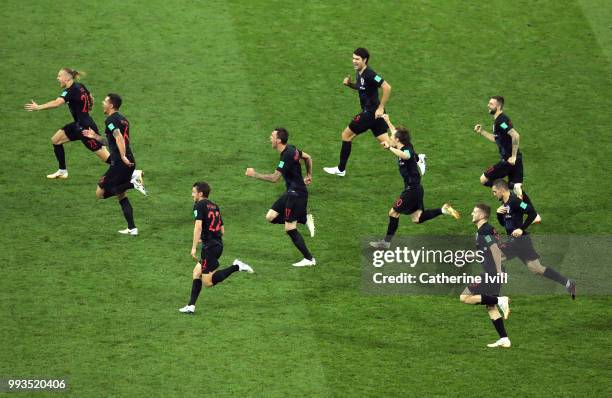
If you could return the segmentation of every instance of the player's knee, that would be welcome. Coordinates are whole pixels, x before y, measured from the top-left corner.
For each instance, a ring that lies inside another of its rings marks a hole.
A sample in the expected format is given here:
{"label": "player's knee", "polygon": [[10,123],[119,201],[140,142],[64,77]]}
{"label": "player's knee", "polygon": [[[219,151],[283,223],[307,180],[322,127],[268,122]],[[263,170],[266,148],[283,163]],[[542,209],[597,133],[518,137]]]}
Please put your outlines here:
{"label": "player's knee", "polygon": [[461,303],[467,303],[467,302],[469,295],[465,295],[461,294],[459,298]]}
{"label": "player's knee", "polygon": [[420,222],[420,219],[421,213],[417,213],[419,214],[415,214],[411,215],[411,219],[412,223],[417,224],[421,223]]}
{"label": "player's knee", "polygon": [[352,141],[356,135],[351,130],[347,128],[342,132],[341,137],[343,141]]}
{"label": "player's knee", "polygon": [[208,273],[210,274],[205,274],[203,278],[203,285],[207,288],[214,286],[213,280],[212,279],[212,275],[214,274]]}
{"label": "player's knee", "polygon": [[392,208],[389,211],[388,215],[391,217],[395,218],[399,218],[399,213]]}
{"label": "player's knee", "polygon": [[276,216],[274,214],[268,213],[265,217],[268,222],[272,223]]}
{"label": "player's knee", "polygon": [[535,261],[529,261],[528,263],[527,261],[527,266],[530,271],[536,274],[543,274],[545,270],[545,266],[544,268],[539,262]]}
{"label": "player's knee", "polygon": [[104,199],[104,195],[105,193],[104,189],[98,187],[95,194],[97,199]]}
{"label": "player's knee", "polygon": [[484,174],[480,176],[480,183],[483,185],[487,184],[488,180],[488,179]]}
{"label": "player's knee", "polygon": [[296,223],[285,223],[285,227],[284,228],[287,233],[291,231],[296,229],[297,227]]}

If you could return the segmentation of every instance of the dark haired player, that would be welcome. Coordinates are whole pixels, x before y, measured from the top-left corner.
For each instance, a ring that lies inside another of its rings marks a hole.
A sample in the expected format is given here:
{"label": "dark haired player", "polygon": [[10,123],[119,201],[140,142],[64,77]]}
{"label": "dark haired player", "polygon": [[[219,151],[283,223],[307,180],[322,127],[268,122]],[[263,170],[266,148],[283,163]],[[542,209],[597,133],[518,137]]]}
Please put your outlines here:
{"label": "dark haired player", "polygon": [[388,115],[384,114],[383,119],[388,125],[392,133],[390,143],[386,141],[382,142],[384,148],[389,150],[393,155],[398,157],[398,161],[399,171],[404,181],[404,189],[389,212],[389,222],[386,236],[383,240],[371,242],[369,246],[380,249],[386,249],[390,247],[390,243],[398,228],[400,215],[405,214],[410,216],[413,223],[423,223],[431,219],[439,216],[443,214],[451,216],[458,220],[461,215],[450,204],[446,203],[440,208],[425,210],[423,201],[424,195],[424,190],[421,184],[421,175],[417,162],[417,156],[411,141],[410,133],[407,128],[401,127],[396,128],[391,122]]}
{"label": "dark haired player", "polygon": [[[313,214],[307,214],[308,193],[306,185],[312,183],[312,158],[306,153],[287,143],[289,135],[285,128],[279,127],[273,130],[270,136],[271,146],[280,153],[280,161],[274,173],[270,174],[260,174],[252,168],[247,168],[245,174],[247,176],[275,183],[279,181],[281,176],[284,178],[287,190],[272,206],[266,215],[266,219],[271,223],[285,225],[285,230],[298,250],[300,251],[304,258],[293,265],[297,267],[312,266],[316,265],[316,261],[308,249],[303,238],[297,229],[297,223],[306,224],[312,237],[314,237],[315,230]],[[304,161],[306,168],[306,177],[302,178],[300,159]]]}
{"label": "dark haired player", "polygon": [[138,229],[134,223],[133,210],[126,193],[127,189],[135,188],[146,196],[146,192],[142,179],[142,170],[135,170],[135,159],[130,146],[129,121],[118,111],[122,103],[120,95],[110,93],[106,96],[102,104],[104,113],[107,117],[105,121],[105,138],[99,135],[92,129],[83,130],[83,136],[102,142],[109,147],[111,163],[107,171],[99,180],[95,196],[99,199],[105,199],[116,195],[128,225],[127,229],[117,231],[122,234],[138,235]]}
{"label": "dark haired player", "polygon": [[521,197],[521,186],[523,182],[523,172],[522,155],[519,149],[520,134],[514,129],[511,119],[503,112],[504,100],[503,96],[491,96],[487,105],[489,114],[493,116],[494,121],[493,128],[493,133],[486,132],[480,124],[475,125],[474,130],[476,133],[497,144],[501,160],[494,165],[490,167],[481,175],[480,180],[483,185],[490,187],[494,180],[508,176],[509,182],[513,184],[514,191],[517,196]]}
{"label": "dark haired player", "polygon": [[[492,134],[484,130],[479,123],[474,127],[474,131],[488,140],[497,144],[500,156],[500,161],[487,169],[480,177],[480,182],[485,186],[492,187],[493,181],[508,176],[509,186],[517,196],[533,207],[533,205],[528,195],[522,190],[523,180],[523,169],[522,154],[519,148],[520,135],[514,128],[511,120],[503,111],[505,101],[503,96],[491,96],[487,105],[489,114],[493,116],[494,121]],[[538,215],[533,223],[540,223],[542,218]]]}
{"label": "dark haired player", "polygon": [[[576,282],[565,277],[550,267],[545,267],[541,265],[538,254],[535,250],[527,229],[533,222],[537,216],[537,214],[533,206],[522,200],[509,190],[508,183],[502,179],[498,179],[493,182],[492,193],[502,204],[497,210],[498,221],[505,229],[510,238],[509,242],[502,246],[502,250],[505,258],[509,260],[517,257],[534,273],[539,274],[564,286],[574,300],[576,295]],[[526,219],[523,218],[527,215]]]}
{"label": "dark haired player", "polygon": [[[195,313],[195,305],[202,288],[202,282],[207,288],[217,285],[237,271],[253,273],[253,269],[247,264],[235,259],[232,265],[221,270],[217,270],[223,249],[222,237],[224,233],[224,225],[219,207],[213,202],[209,200],[210,190],[209,184],[205,182],[196,182],[192,188],[192,197],[195,204],[193,209],[195,220],[191,256],[198,262],[193,270],[193,277],[190,301],[186,306],[179,309],[180,313],[191,314]],[[202,245],[200,257],[196,257],[197,247],[201,240]]]}
{"label": "dark haired player", "polygon": [[63,89],[58,98],[52,101],[39,105],[33,101],[23,107],[28,111],[35,111],[56,108],[66,103],[75,122],[67,124],[56,132],[51,139],[58,164],[58,170],[54,173],[46,176],[50,179],[67,179],[68,175],[63,144],[69,141],[73,141],[80,140],[89,150],[93,152],[104,162],[109,163],[109,153],[107,149],[96,140],[84,137],[82,133],[84,129],[91,129],[98,134],[98,128],[94,121],[89,114],[93,106],[93,98],[88,89],[82,84],[74,80],[80,78],[82,74],[74,69],[67,68],[63,68],[58,72],[57,79]]}
{"label": "dark haired player", "polygon": [[[486,279],[500,277],[504,271],[502,267],[502,253],[499,246],[499,237],[496,231],[488,222],[491,210],[486,204],[479,203],[475,205],[472,214],[472,222],[477,227],[476,244],[477,250],[483,253],[484,260],[482,264],[484,272],[480,274],[482,282],[478,284],[471,284],[460,294],[460,302],[467,304],[478,304],[485,305],[491,320],[499,336],[497,342],[486,345],[492,348],[498,347],[511,348],[511,343],[507,335],[504,325],[504,319],[508,319],[510,312],[509,304],[510,300],[507,296],[499,296],[501,285],[501,281]],[[502,310],[504,317],[500,315],[496,305]]]}
{"label": "dark haired player", "polygon": [[[325,167],[324,171],[330,174],[340,176],[345,176],[346,172],[346,166],[351,153],[352,141],[356,136],[370,129],[378,141],[382,143],[387,140],[387,126],[382,117],[385,112],[385,106],[389,98],[391,91],[391,86],[378,74],[368,66],[370,55],[367,49],[363,48],[357,48],[353,53],[352,58],[353,66],[356,72],[356,81],[352,82],[350,76],[346,77],[343,82],[345,86],[358,91],[362,112],[356,115],[342,133],[342,144],[339,163],[337,167]],[[382,97],[379,101],[378,88],[382,88]]]}

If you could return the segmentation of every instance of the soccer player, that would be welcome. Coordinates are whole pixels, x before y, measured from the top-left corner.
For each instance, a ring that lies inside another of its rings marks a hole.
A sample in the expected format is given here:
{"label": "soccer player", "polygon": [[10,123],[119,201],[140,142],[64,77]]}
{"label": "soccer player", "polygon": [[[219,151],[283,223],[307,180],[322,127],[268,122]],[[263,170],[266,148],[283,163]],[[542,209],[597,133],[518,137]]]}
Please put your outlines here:
{"label": "soccer player", "polygon": [[501,160],[494,165],[490,167],[481,175],[480,180],[483,185],[490,187],[494,180],[508,176],[510,182],[513,186],[514,191],[517,196],[522,197],[523,170],[522,155],[519,149],[520,134],[514,129],[511,119],[503,112],[504,100],[503,96],[494,96],[489,99],[488,105],[488,111],[494,118],[493,133],[486,132],[479,123],[475,125],[474,130],[476,133],[497,144]]}
{"label": "soccer player", "polygon": [[[223,249],[222,237],[224,233],[224,225],[219,207],[209,199],[211,188],[207,182],[196,182],[192,188],[192,196],[194,203],[194,215],[195,219],[191,255],[197,262],[193,270],[193,277],[190,301],[185,307],[180,308],[179,312],[187,314],[194,314],[196,302],[200,293],[203,282],[205,287],[212,287],[223,281],[237,271],[253,273],[253,269],[247,264],[235,259],[232,265],[221,270],[217,270]],[[200,241],[202,245],[200,257],[196,257],[197,247]]]}
{"label": "soccer player", "polygon": [[106,96],[102,104],[104,113],[107,117],[105,121],[105,138],[100,136],[91,128],[83,130],[82,134],[86,137],[105,144],[110,148],[110,156],[111,162],[107,171],[99,180],[95,196],[99,199],[105,199],[116,195],[128,225],[126,229],[117,232],[128,235],[138,235],[138,229],[134,223],[133,210],[126,193],[127,189],[134,188],[146,196],[146,192],[142,178],[143,174],[141,170],[135,170],[135,159],[130,146],[129,121],[122,115],[118,111],[122,103],[121,97],[117,94],[111,93]]}
{"label": "soccer player", "polygon": [[396,128],[390,120],[386,113],[382,118],[388,125],[393,135],[389,141],[381,141],[384,148],[389,150],[392,155],[397,156],[398,160],[399,171],[404,181],[404,189],[389,212],[389,222],[386,237],[381,241],[370,242],[370,246],[379,249],[386,249],[390,247],[390,243],[398,227],[400,214],[410,215],[413,223],[423,223],[442,214],[451,216],[458,220],[461,214],[449,204],[445,202],[441,208],[429,209],[425,210],[423,201],[424,195],[424,190],[421,184],[421,175],[417,162],[417,155],[411,141],[409,129],[400,126]]}
{"label": "soccer player", "polygon": [[[576,293],[576,282],[563,276],[553,269],[549,267],[545,267],[540,263],[538,254],[535,250],[527,229],[533,222],[537,216],[535,209],[529,204],[522,200],[514,193],[510,192],[508,184],[504,179],[498,179],[493,182],[492,193],[502,204],[497,210],[498,221],[505,229],[510,238],[509,242],[502,246],[502,251],[507,260],[517,257],[534,273],[539,274],[564,286],[571,295],[572,299],[575,299]],[[526,219],[523,218],[527,215]]]}
{"label": "soccer player", "polygon": [[[493,348],[498,347],[511,348],[511,342],[508,337],[504,325],[504,319],[508,319],[510,313],[509,298],[505,296],[499,296],[502,282],[494,281],[487,281],[487,277],[491,278],[500,277],[504,271],[502,267],[502,253],[499,246],[499,238],[497,233],[488,221],[490,216],[491,208],[485,204],[480,203],[475,205],[472,214],[472,223],[477,227],[476,244],[477,250],[483,253],[484,260],[482,264],[484,271],[480,275],[482,282],[478,284],[471,284],[460,294],[460,302],[467,304],[478,304],[485,305],[491,320],[499,336],[497,341],[486,346]],[[501,316],[496,305],[502,310],[504,317]]]}
{"label": "soccer player", "polygon": [[[348,126],[342,133],[342,143],[339,163],[337,167],[325,167],[324,171],[330,174],[340,176],[345,176],[346,172],[346,167],[351,151],[352,141],[356,136],[370,129],[378,141],[382,143],[387,140],[387,126],[382,117],[385,112],[385,106],[389,98],[391,91],[391,86],[378,74],[368,66],[370,55],[367,49],[363,48],[357,48],[353,53],[352,58],[353,66],[356,72],[356,81],[352,82],[350,76],[345,77],[343,84],[352,89],[358,91],[362,112],[355,116]],[[382,88],[382,97],[379,101],[378,88]]]}
{"label": "soccer player", "polygon": [[110,163],[109,152],[102,144],[94,139],[87,138],[82,133],[84,129],[91,129],[98,134],[98,128],[94,121],[89,114],[93,106],[93,97],[84,85],[75,81],[81,77],[82,73],[70,68],[63,68],[58,72],[57,79],[60,85],[63,90],[57,99],[48,102],[40,105],[32,100],[30,104],[25,104],[24,108],[29,112],[55,108],[67,103],[74,121],[66,125],[57,131],[51,138],[55,155],[59,165],[58,170],[54,173],[46,176],[50,179],[67,179],[68,175],[63,144],[69,141],[73,141],[80,140],[88,149],[96,154],[103,162]]}
{"label": "soccer player", "polygon": [[[280,161],[273,174],[260,174],[252,168],[246,168],[245,176],[276,183],[283,177],[286,185],[286,191],[272,206],[266,215],[267,221],[274,224],[284,224],[286,231],[293,243],[303,256],[302,260],[292,265],[297,267],[312,266],[316,265],[316,261],[308,249],[303,238],[297,229],[297,223],[306,224],[312,237],[314,237],[315,229],[313,214],[307,214],[308,191],[306,185],[312,183],[312,160],[311,156],[292,145],[288,144],[289,134],[285,128],[279,127],[273,130],[270,136],[271,146],[280,153]],[[306,177],[302,178],[300,159],[304,161],[306,168]]]}

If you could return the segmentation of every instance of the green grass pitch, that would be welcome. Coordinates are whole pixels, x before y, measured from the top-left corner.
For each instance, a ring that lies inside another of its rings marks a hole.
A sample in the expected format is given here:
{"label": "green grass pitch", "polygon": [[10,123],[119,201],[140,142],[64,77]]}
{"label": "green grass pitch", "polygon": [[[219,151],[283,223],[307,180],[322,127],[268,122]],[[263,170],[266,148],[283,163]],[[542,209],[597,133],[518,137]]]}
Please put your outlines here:
{"label": "green grass pitch", "polygon": [[[385,232],[388,209],[402,187],[394,159],[378,147],[369,132],[356,140],[344,180],[325,176],[321,168],[337,164],[340,133],[359,108],[356,93],[341,86],[343,76],[352,73],[351,51],[361,45],[371,50],[371,65],[394,87],[387,109],[394,121],[411,127],[416,150],[429,154],[429,168],[424,180],[426,206],[449,200],[467,215],[477,200],[495,201],[477,181],[482,169],[496,160],[496,147],[470,131],[475,123],[491,124],[485,107],[488,96],[501,93],[521,138],[528,189],[546,222],[537,229],[542,234],[609,234],[612,226],[610,168],[612,153],[612,7],[608,1],[382,1],[374,3],[311,1],[184,1],[29,2],[3,1],[0,14],[2,162],[0,169],[1,280],[0,376],[68,377],[73,397],[208,396],[612,396],[610,297],[516,296],[511,319],[505,324],[515,347],[509,350],[489,350],[484,346],[497,338],[482,308],[460,304],[457,296],[381,297],[364,295],[361,288],[360,239]],[[102,126],[101,99],[114,90],[123,96],[137,163],[145,170],[150,197],[129,193],[141,235],[131,240],[115,232],[125,226],[116,200],[95,201],[95,183],[106,168],[78,142],[65,145],[70,179],[50,182],[43,177],[57,168],[49,137],[70,120],[67,108],[29,114],[22,109],[27,100],[49,101],[60,92],[54,76],[63,65],[87,71],[84,81],[96,98],[95,121]],[[315,169],[309,204],[317,219],[317,237],[306,240],[320,265],[313,269],[292,269],[299,255],[280,226],[267,224],[263,216],[284,187],[245,178],[245,167],[271,172],[279,158],[268,143],[269,132],[278,124],[288,128],[293,142],[313,156]],[[176,309],[188,300],[193,263],[189,255],[192,227],[190,185],[197,179],[209,180],[226,224],[224,265],[237,257],[254,265],[256,275],[237,274],[220,286],[202,291],[196,317],[180,316]],[[418,227],[401,218],[399,235],[474,233],[467,217],[458,223],[445,217]]]}

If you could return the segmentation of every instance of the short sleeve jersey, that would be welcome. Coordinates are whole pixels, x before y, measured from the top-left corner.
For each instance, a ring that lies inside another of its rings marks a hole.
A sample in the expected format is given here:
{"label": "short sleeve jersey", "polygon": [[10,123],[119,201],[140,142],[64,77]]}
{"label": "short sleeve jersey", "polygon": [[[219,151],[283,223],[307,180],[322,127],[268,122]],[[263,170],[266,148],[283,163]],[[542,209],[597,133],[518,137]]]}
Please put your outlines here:
{"label": "short sleeve jersey", "polygon": [[378,88],[384,83],[384,79],[368,66],[362,73],[363,74],[356,73],[356,85],[359,95],[361,108],[365,112],[375,112],[380,104],[378,93]]}
{"label": "short sleeve jersey", "polygon": [[300,160],[302,156],[302,152],[292,145],[287,145],[280,155],[280,160],[276,170],[282,174],[286,185],[287,193],[296,196],[307,196],[307,189],[302,176]]}
{"label": "short sleeve jersey", "polygon": [[203,247],[215,243],[222,243],[222,229],[223,223],[219,207],[214,203],[207,199],[203,199],[196,202],[193,209],[194,213],[194,219],[202,221],[202,227],[201,238]]}
{"label": "short sleeve jersey", "polygon": [[[524,215],[528,213],[529,208],[529,204],[528,204],[519,198],[513,193],[511,191],[508,201],[503,203],[506,208],[506,212],[503,216],[503,225],[509,235],[516,229],[522,227],[524,222]],[[529,233],[527,231],[523,231],[523,235],[527,235]]]}
{"label": "short sleeve jersey", "polygon": [[83,127],[89,127],[92,120],[89,113],[93,106],[93,99],[90,93],[84,85],[76,82],[75,82],[68,88],[66,88],[60,93],[58,98],[62,98],[67,104],[74,121],[79,123]]}
{"label": "short sleeve jersey", "polygon": [[[513,128],[513,124],[510,118],[506,114],[502,113],[494,120],[493,131],[495,141],[498,146],[499,152],[502,159],[506,160],[512,156],[512,139],[509,133]],[[520,149],[517,153],[517,157],[521,156]]]}
{"label": "short sleeve jersey", "polygon": [[120,153],[113,132],[118,129],[123,137],[124,139],[126,150],[126,156],[130,161],[134,162],[134,157],[130,147],[130,141],[129,122],[125,117],[118,112],[116,112],[105,119],[105,132],[109,147],[112,162],[113,161],[121,161]]}
{"label": "short sleeve jersey", "polygon": [[408,155],[408,159],[402,159],[398,157],[398,161],[399,171],[404,181],[404,189],[413,189],[417,188],[420,184],[421,176],[417,163],[417,155],[412,146],[404,146],[399,150]]}
{"label": "short sleeve jersey", "polygon": [[493,244],[499,244],[499,237],[493,226],[487,222],[478,229],[476,236],[476,249],[483,252],[484,261],[482,263],[485,272],[489,274],[495,274],[497,271],[493,257],[490,248]]}

